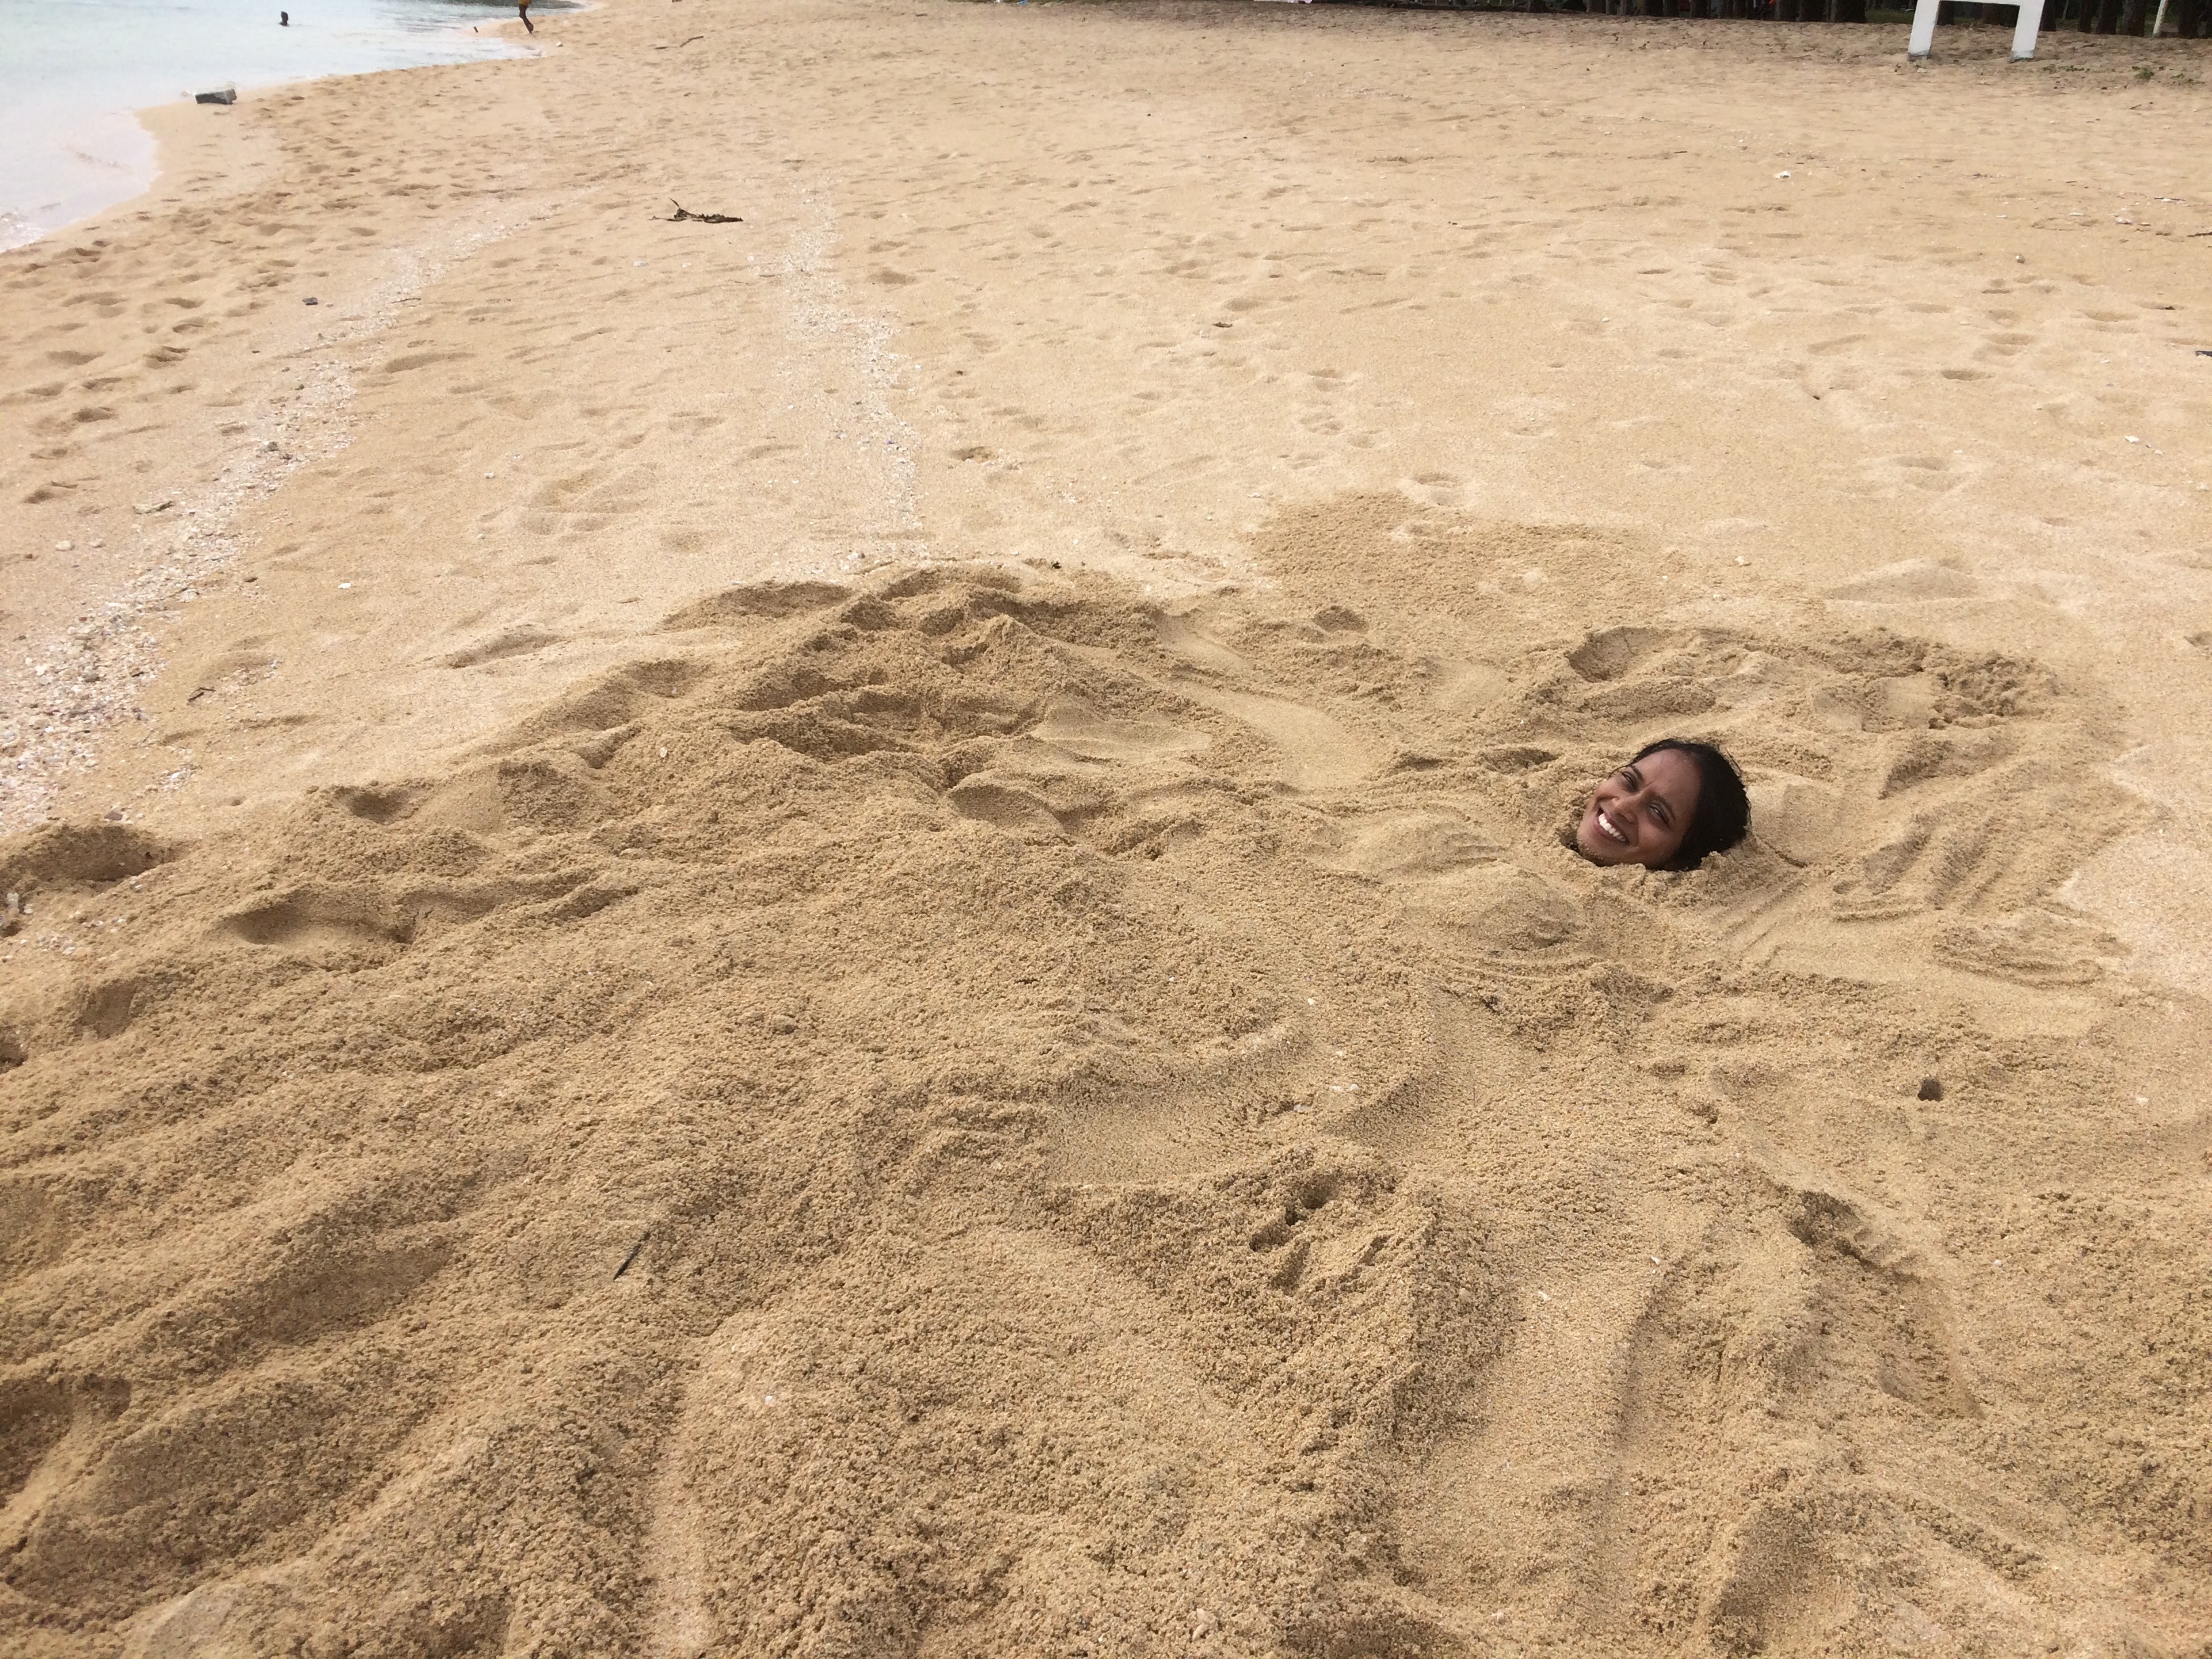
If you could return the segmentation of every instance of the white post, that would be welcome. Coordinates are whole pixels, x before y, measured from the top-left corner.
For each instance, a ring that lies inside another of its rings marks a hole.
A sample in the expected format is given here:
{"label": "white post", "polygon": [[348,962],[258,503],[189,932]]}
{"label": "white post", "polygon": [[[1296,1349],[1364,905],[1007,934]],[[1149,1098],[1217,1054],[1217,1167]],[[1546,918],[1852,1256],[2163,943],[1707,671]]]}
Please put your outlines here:
{"label": "white post", "polygon": [[2155,38],[2162,34],[2170,8],[2170,0],[2160,0],[2155,20],[2150,30],[2151,37]]}
{"label": "white post", "polygon": [[1926,59],[1931,52],[1940,0],[1917,0],[1908,43],[1908,56],[1917,59]]}
{"label": "white post", "polygon": [[[2033,59],[2045,0],[2022,0],[2011,47],[2011,59],[2015,62]],[[2161,16],[2165,1],[2161,0]]]}

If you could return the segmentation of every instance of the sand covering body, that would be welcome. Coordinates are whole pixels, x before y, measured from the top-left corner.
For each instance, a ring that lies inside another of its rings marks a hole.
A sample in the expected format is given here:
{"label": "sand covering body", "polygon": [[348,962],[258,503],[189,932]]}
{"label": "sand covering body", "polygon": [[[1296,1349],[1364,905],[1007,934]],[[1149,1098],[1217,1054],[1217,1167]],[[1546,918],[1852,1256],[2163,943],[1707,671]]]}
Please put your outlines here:
{"label": "sand covering body", "polygon": [[[237,839],[169,846],[121,825],[50,830],[7,845],[7,884],[110,924],[118,941],[10,1002],[0,1398],[8,1458],[2,1620],[13,1650],[168,1652],[1474,1653],[1542,1632],[1626,1651],[1881,1647],[1926,1624],[1980,1625],[1996,1647],[2186,1619],[2204,1567],[2204,1425],[2169,1356],[2202,1346],[2202,1298],[2158,1175],[2189,1147],[2101,1145],[2141,1045],[2124,1011],[2087,1028],[2078,998],[2120,949],[2056,896],[2067,869],[2138,810],[2104,778],[2100,714],[2037,666],[1896,635],[1578,625],[1644,607],[1638,563],[1603,534],[1491,526],[1376,496],[1279,520],[1261,550],[1283,586],[1160,606],[1103,579],[972,566],[721,591],[670,617],[654,649],[574,689],[450,772],[327,791]],[[1582,787],[1635,741],[1677,727],[1720,735],[1756,780],[1761,840],[1691,878],[1592,869],[1559,841]],[[2087,1146],[2143,1171],[2136,1199],[2076,1199],[2067,1175]],[[2024,778],[2078,830],[2067,847],[2008,834]]]}

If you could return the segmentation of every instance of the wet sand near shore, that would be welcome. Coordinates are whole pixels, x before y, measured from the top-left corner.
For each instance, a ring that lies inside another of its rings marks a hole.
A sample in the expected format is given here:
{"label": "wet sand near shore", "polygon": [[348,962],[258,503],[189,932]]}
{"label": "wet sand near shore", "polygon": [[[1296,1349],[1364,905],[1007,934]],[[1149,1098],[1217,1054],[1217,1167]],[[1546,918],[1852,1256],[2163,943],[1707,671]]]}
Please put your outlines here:
{"label": "wet sand near shore", "polygon": [[[1249,6],[629,3],[540,21],[541,59],[340,80],[158,118],[169,170],[151,196],[0,261],[11,325],[0,352],[0,885],[28,902],[0,945],[0,1631],[23,1653],[2192,1653],[2212,1636],[2212,1449],[2203,1425],[2211,1118],[2201,1085],[2212,887],[2193,853],[2212,681],[2212,203],[2199,199],[2206,45],[2047,36],[2037,64],[2007,65],[2002,32],[1951,32],[1916,70],[1897,31]],[[1638,743],[1676,730],[1724,740],[1753,783],[1755,842],[1689,878],[1593,870],[1559,841],[1580,790]]]}

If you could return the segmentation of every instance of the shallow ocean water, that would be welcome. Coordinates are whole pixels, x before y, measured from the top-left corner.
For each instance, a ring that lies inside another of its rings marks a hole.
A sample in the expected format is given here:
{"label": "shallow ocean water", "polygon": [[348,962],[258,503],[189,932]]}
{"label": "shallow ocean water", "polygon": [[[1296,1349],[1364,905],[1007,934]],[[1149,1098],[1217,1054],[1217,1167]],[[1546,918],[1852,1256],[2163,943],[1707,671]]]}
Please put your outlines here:
{"label": "shallow ocean water", "polygon": [[[471,33],[472,27],[514,16],[512,6],[495,0],[0,0],[0,248],[15,246],[135,194],[151,182],[155,168],[155,142],[132,115],[137,109],[226,87],[246,88],[310,77],[511,55],[521,49],[501,34]],[[279,10],[289,10],[290,26],[278,26]]]}

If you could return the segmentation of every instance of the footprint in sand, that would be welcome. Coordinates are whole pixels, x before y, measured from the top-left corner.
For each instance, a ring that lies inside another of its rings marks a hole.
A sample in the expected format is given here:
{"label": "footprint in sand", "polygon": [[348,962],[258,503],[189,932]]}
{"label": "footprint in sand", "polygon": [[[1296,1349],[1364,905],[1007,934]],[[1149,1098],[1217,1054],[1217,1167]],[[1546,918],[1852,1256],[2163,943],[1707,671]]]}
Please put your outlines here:
{"label": "footprint in sand", "polygon": [[1297,791],[1319,791],[1346,787],[1369,777],[1378,769],[1380,759],[1375,746],[1317,708],[1284,699],[1185,683],[1176,688],[1182,695],[1243,721],[1282,751],[1281,779],[1286,787]]}
{"label": "footprint in sand", "polygon": [[1381,881],[1419,879],[1493,860],[1503,851],[1498,840],[1452,811],[1437,808],[1383,813],[1356,820],[1348,827],[1333,829],[1330,842],[1312,856],[1322,868]]}
{"label": "footprint in sand", "polygon": [[1103,762],[1135,762],[1175,758],[1200,753],[1212,744],[1208,735],[1163,722],[1112,719],[1077,699],[1055,699],[1030,735],[1079,758]]}
{"label": "footprint in sand", "polygon": [[526,654],[559,642],[561,636],[526,623],[499,632],[447,654],[442,660],[447,667],[457,669],[471,667],[517,655]]}
{"label": "footprint in sand", "polygon": [[1042,796],[1018,781],[987,775],[979,775],[963,780],[946,793],[950,804],[964,817],[1003,830],[1056,836],[1063,832],[1062,821]]}
{"label": "footprint in sand", "polygon": [[413,938],[413,924],[406,915],[372,897],[307,886],[276,900],[232,913],[219,922],[220,930],[252,945],[302,950],[367,950],[382,954]]}
{"label": "footprint in sand", "polygon": [[1249,671],[1251,663],[1207,631],[1204,617],[1195,611],[1160,617],[1158,624],[1158,638],[1162,649],[1191,666],[1222,673],[1235,674]]}
{"label": "footprint in sand", "polygon": [[1510,676],[1497,665],[1482,662],[1438,661],[1431,685],[1430,700],[1438,710],[1462,714],[1476,714],[1504,696],[1511,687]]}
{"label": "footprint in sand", "polygon": [[1858,579],[1826,590],[1824,598],[1855,603],[1904,604],[1969,599],[1986,597],[1983,583],[1965,573],[1929,560],[1907,560],[1879,568]]}

